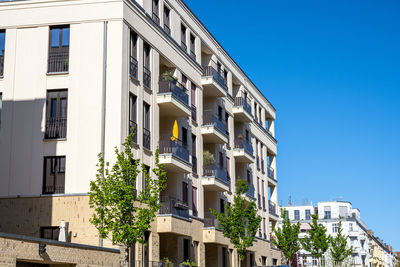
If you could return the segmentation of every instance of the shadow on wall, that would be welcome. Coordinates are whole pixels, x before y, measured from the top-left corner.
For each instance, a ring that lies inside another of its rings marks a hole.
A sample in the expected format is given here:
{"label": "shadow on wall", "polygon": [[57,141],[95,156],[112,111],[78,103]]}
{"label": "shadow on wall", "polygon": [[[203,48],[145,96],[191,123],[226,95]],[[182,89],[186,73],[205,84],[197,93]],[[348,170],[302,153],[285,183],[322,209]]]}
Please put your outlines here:
{"label": "shadow on wall", "polygon": [[9,233],[54,239],[53,235],[58,235],[58,225],[52,225],[52,212],[53,200],[48,194],[62,191],[61,182],[56,174],[65,167],[56,165],[61,161],[49,160],[44,157],[57,155],[56,142],[49,140],[45,140],[45,134],[49,132],[49,120],[44,120],[46,112],[46,99],[41,99],[22,101],[3,101],[1,115],[0,144],[0,232]]}

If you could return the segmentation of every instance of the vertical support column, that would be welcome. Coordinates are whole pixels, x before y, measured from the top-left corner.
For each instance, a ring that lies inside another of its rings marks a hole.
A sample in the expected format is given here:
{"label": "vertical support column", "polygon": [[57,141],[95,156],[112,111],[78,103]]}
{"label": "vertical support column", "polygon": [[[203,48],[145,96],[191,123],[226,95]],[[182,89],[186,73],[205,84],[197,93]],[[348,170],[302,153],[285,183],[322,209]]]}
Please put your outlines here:
{"label": "vertical support column", "polygon": [[198,263],[197,261],[198,266],[206,266],[205,253],[205,244],[203,242],[199,242],[198,249]]}
{"label": "vertical support column", "polygon": [[149,259],[152,261],[160,262],[160,237],[158,233],[156,232],[151,232],[150,238],[149,241]]}

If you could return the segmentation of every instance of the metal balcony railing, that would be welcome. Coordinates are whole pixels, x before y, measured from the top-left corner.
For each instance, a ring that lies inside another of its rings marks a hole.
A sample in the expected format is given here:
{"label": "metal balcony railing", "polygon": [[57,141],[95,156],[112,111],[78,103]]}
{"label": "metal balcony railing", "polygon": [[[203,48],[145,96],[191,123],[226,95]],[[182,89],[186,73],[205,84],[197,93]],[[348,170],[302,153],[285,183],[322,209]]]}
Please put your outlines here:
{"label": "metal balcony railing", "polygon": [[227,171],[219,166],[215,164],[214,165],[210,165],[206,166],[203,167],[203,176],[206,177],[214,177],[220,181],[228,185],[230,184],[230,180],[228,178]]}
{"label": "metal balcony railing", "polygon": [[65,190],[65,186],[63,185],[48,185],[46,186],[45,186],[43,194],[64,194]]}
{"label": "metal balcony railing", "polygon": [[205,212],[204,219],[204,227],[217,227],[218,225],[218,221],[213,215],[211,212]]}
{"label": "metal balcony railing", "polygon": [[151,142],[150,140],[151,136],[151,132],[147,129],[143,128],[143,147],[147,149],[150,149]]}
{"label": "metal balcony railing", "polygon": [[152,17],[154,21],[158,24],[160,24],[160,19],[156,13],[154,12],[152,12]]}
{"label": "metal balcony railing", "polygon": [[193,121],[197,121],[197,110],[196,106],[192,105],[191,106],[191,113],[192,119]]}
{"label": "metal balcony railing", "polygon": [[164,25],[164,31],[168,33],[170,36],[171,32],[169,25],[165,24]]}
{"label": "metal balcony railing", "polygon": [[45,135],[45,139],[51,139],[66,138],[67,126],[67,118],[51,118],[46,121]]}
{"label": "metal balcony railing", "polygon": [[170,140],[160,140],[159,143],[159,148],[160,154],[171,154],[176,157],[188,163],[189,163],[189,151],[186,146],[183,145],[181,140],[174,141]]}
{"label": "metal balcony railing", "polygon": [[216,80],[219,85],[222,86],[225,91],[227,91],[227,86],[225,78],[216,70],[211,66],[204,66],[203,69],[203,76],[206,77],[211,77],[215,80]]}
{"label": "metal balcony railing", "polygon": [[176,80],[173,79],[169,81],[160,81],[159,84],[159,93],[170,93],[184,104],[189,107],[189,97],[187,93],[185,92],[187,91],[185,87],[176,81]]}
{"label": "metal balcony railing", "polygon": [[160,196],[160,199],[161,207],[159,211],[159,214],[170,214],[179,216],[185,218],[189,218],[189,209],[188,204],[174,197],[168,196]]}
{"label": "metal balcony railing", "polygon": [[249,186],[248,192],[247,190],[246,195],[252,198],[255,198],[255,189],[253,185],[251,183]]}
{"label": "metal balcony railing", "polygon": [[277,216],[276,204],[270,200],[268,201],[269,205],[269,213]]}
{"label": "metal balcony railing", "polygon": [[275,179],[275,175],[274,170],[273,168],[268,166],[267,169],[267,176],[272,179]]}
{"label": "metal balcony railing", "polygon": [[151,89],[151,72],[148,68],[144,66],[143,69],[143,83],[147,88]]}
{"label": "metal balcony railing", "polygon": [[129,123],[129,134],[132,134],[132,141],[137,144],[138,143],[137,138],[137,123],[134,121],[130,120]]}
{"label": "metal balcony railing", "polygon": [[3,55],[0,56],[0,77],[3,77],[4,71],[4,52]]}
{"label": "metal balcony railing", "polygon": [[253,150],[253,149],[252,145],[247,142],[246,140],[242,139],[235,139],[234,143],[235,147],[233,148],[238,149],[243,149],[249,154],[254,157]]}
{"label": "metal balcony railing", "polygon": [[130,56],[130,75],[137,79],[138,77],[138,64],[137,59],[132,56]]}
{"label": "metal balcony railing", "polygon": [[49,52],[48,59],[48,73],[55,73],[68,72],[69,70],[69,52]]}
{"label": "metal balcony railing", "polygon": [[193,155],[192,156],[192,172],[196,174],[198,173],[197,170],[197,157]]}
{"label": "metal balcony railing", "polygon": [[213,126],[217,129],[223,134],[227,136],[228,135],[227,130],[226,123],[218,118],[212,111],[204,111],[203,118],[203,126],[208,126],[212,125]]}
{"label": "metal balcony railing", "polygon": [[244,97],[235,97],[235,100],[234,105],[237,106],[243,106],[243,109],[247,111],[250,115],[252,114],[251,107],[250,105]]}

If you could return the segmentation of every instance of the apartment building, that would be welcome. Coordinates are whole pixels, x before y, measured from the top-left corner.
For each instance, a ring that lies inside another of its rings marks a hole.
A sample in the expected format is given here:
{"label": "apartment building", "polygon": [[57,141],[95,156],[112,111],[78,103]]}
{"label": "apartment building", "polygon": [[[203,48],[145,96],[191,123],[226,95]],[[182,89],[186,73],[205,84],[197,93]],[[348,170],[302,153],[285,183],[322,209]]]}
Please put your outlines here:
{"label": "apartment building", "polygon": [[369,237],[370,243],[369,251],[370,255],[370,267],[392,267],[396,266],[397,261],[396,257],[396,253],[394,252],[393,251],[392,247],[388,245],[382,240],[379,237],[375,236],[374,232],[372,230],[368,230]]}
{"label": "apartment building", "polygon": [[[318,222],[326,227],[328,235],[334,236],[338,233],[339,222],[341,222],[344,235],[348,236],[348,245],[353,247],[353,253],[351,261],[348,263],[358,266],[369,266],[370,259],[371,257],[369,251],[370,241],[366,226],[360,218],[360,212],[357,208],[353,208],[351,202],[339,201],[331,201],[327,202],[318,202],[316,206],[312,205],[286,206],[281,207],[286,210],[288,216],[293,223],[301,222],[301,232],[299,236],[302,239],[310,228],[309,224],[312,220],[311,215],[318,214]],[[312,257],[310,253],[302,249],[299,253],[299,262],[303,265],[308,265],[315,266],[319,264],[316,259]]]}
{"label": "apartment building", "polygon": [[[262,221],[254,246],[250,248],[242,266],[278,264],[282,255],[270,245],[270,228],[277,223],[277,179],[276,165],[277,143],[275,136],[275,108],[222,47],[182,0],[28,0],[0,2],[0,215],[0,232],[4,232],[57,240],[60,222],[68,222],[68,242],[99,246],[97,230],[88,223],[92,213],[88,205],[89,182],[95,178],[98,153],[102,153],[107,161],[113,161],[114,147],[119,147],[129,133],[133,133],[135,156],[150,168],[154,167],[154,150],[160,148],[160,160],[167,169],[167,188],[161,195],[162,206],[150,232],[146,236],[149,246],[135,249],[132,258],[153,264],[167,258],[177,265],[187,259],[196,262],[198,266],[236,266],[237,252],[222,234],[210,212],[210,208],[223,211],[226,203],[232,201],[237,179],[245,179],[251,185],[246,195],[249,201],[256,201]],[[178,128],[177,140],[171,141],[174,126]],[[142,178],[137,181],[137,187],[140,191],[144,182]],[[109,240],[104,240],[103,247],[113,247]],[[205,162],[204,154],[212,154]]]}

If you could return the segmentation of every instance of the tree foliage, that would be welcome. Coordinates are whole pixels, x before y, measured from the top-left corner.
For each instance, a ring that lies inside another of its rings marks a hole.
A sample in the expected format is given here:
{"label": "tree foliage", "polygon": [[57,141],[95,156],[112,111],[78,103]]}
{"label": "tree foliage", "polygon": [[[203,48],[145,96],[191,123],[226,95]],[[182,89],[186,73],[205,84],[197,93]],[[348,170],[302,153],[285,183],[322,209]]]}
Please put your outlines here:
{"label": "tree foliage", "polygon": [[318,223],[318,215],[314,214],[312,217],[312,222],[310,225],[311,229],[308,231],[308,235],[301,239],[300,240],[303,249],[311,253],[311,255],[315,257],[320,260],[322,260],[324,255],[329,247],[329,235],[327,235],[327,229],[323,225]]}
{"label": "tree foliage", "polygon": [[300,223],[295,224],[291,224],[290,220],[286,213],[286,210],[281,209],[281,217],[283,220],[282,227],[274,228],[273,231],[275,237],[270,240],[278,249],[280,249],[287,260],[288,265],[289,264],[294,255],[300,250],[299,234],[300,230]]}
{"label": "tree foliage", "polygon": [[229,202],[226,207],[226,213],[220,213],[212,209],[210,211],[218,221],[219,226],[223,231],[223,235],[227,238],[229,238],[231,242],[237,250],[240,260],[244,260],[247,250],[253,244],[257,231],[260,226],[262,219],[257,213],[256,203],[253,201],[247,202],[244,195],[248,190],[249,187],[246,181],[239,178],[236,185],[237,187],[234,197],[233,204],[232,206]]}
{"label": "tree foliage", "polygon": [[342,226],[340,221],[337,235],[333,237],[330,237],[330,249],[329,249],[331,257],[333,262],[332,262],[334,266],[341,266],[344,261],[350,256],[352,255],[353,251],[353,247],[348,247],[347,243],[347,239],[348,237],[343,235],[342,232]]}
{"label": "tree foliage", "polygon": [[[101,238],[110,238],[114,245],[124,245],[131,248],[136,242],[146,245],[145,234],[150,228],[150,224],[154,219],[161,205],[159,199],[160,192],[166,188],[166,173],[163,166],[159,162],[158,148],[155,153],[155,168],[152,169],[154,180],[144,165],[138,160],[133,158],[132,147],[132,135],[128,136],[123,144],[123,151],[115,150],[116,160],[111,169],[109,162],[105,162],[104,158],[99,153],[98,160],[98,171],[95,180],[90,183],[89,202],[90,207],[94,209],[94,213],[90,221],[97,229]],[[145,184],[143,190],[137,194],[136,185],[137,177],[141,172],[143,175]]]}

